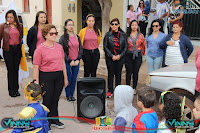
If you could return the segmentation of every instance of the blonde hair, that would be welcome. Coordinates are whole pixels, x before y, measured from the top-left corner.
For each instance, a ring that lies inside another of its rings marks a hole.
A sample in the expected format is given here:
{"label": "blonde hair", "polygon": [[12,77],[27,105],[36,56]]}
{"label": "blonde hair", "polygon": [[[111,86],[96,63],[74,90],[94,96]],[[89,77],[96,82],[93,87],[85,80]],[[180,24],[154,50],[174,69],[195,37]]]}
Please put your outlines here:
{"label": "blonde hair", "polygon": [[45,37],[53,27],[54,29],[55,27],[56,31],[58,30],[56,28],[55,25],[49,24],[45,24],[43,28],[42,29],[42,35],[45,40],[46,40],[46,37]]}

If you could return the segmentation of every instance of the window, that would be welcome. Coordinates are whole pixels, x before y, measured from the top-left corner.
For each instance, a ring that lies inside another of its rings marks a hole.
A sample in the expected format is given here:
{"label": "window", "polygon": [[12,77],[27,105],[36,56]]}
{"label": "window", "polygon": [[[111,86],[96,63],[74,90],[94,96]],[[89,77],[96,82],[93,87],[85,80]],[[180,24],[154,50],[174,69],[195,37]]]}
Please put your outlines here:
{"label": "window", "polygon": [[24,0],[24,12],[30,12],[29,1],[30,0]]}

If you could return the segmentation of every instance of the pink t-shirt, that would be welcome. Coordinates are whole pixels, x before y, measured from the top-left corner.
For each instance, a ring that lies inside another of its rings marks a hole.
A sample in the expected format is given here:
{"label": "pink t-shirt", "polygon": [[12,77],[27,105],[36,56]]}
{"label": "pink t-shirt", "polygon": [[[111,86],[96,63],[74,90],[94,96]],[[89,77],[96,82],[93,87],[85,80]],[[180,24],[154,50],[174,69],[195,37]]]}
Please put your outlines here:
{"label": "pink t-shirt", "polygon": [[9,44],[12,45],[18,45],[20,43],[19,38],[20,35],[18,30],[15,26],[15,28],[12,28],[10,25],[9,37],[10,35]]}
{"label": "pink t-shirt", "polygon": [[37,40],[36,49],[41,43],[45,42],[45,40],[42,36],[42,32],[40,28],[38,27]]}
{"label": "pink t-shirt", "polygon": [[83,49],[91,50],[99,48],[98,47],[98,38],[96,33],[93,29],[93,31],[88,31],[90,30],[86,29],[86,33],[84,38]]}
{"label": "pink t-shirt", "polygon": [[39,65],[39,70],[45,72],[49,72],[62,71],[63,69],[63,65],[64,53],[63,49],[61,45],[57,43],[54,43],[54,46],[52,47],[45,46],[42,42],[42,44],[38,46],[39,47],[35,50],[34,54],[33,63],[35,65]]}
{"label": "pink t-shirt", "polygon": [[196,83],[195,88],[199,93],[200,91],[200,48],[199,48],[196,54],[196,55],[195,61],[197,70]]}
{"label": "pink t-shirt", "polygon": [[[130,19],[130,23],[132,20],[137,20],[137,13],[135,12],[133,12],[129,10],[126,15],[126,17]],[[127,23],[127,27],[129,27],[128,21]]]}
{"label": "pink t-shirt", "polygon": [[69,36],[69,43],[68,41],[69,49],[69,58],[72,60],[76,60],[78,56],[79,48],[79,44],[78,39],[76,35],[72,36]]}

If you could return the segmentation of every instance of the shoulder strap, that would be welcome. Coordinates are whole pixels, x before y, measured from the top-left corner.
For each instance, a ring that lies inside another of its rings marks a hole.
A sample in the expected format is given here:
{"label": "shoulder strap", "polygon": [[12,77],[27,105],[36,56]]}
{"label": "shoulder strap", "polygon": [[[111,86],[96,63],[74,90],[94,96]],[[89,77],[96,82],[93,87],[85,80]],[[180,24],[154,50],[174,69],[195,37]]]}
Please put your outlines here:
{"label": "shoulder strap", "polygon": [[30,107],[25,107],[20,113],[19,111],[18,118],[23,120],[24,119],[29,119],[33,118],[36,114],[37,112],[34,108]]}

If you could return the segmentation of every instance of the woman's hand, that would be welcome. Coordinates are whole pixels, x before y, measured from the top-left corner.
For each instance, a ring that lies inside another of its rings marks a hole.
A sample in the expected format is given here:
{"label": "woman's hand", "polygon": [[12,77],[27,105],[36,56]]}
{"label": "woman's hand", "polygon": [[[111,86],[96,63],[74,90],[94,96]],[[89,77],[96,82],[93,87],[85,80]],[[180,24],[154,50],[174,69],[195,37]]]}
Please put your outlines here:
{"label": "woman's hand", "polygon": [[116,58],[116,60],[120,60],[120,55],[117,55]]}
{"label": "woman's hand", "polygon": [[169,20],[169,22],[172,23],[174,22],[174,19],[173,21],[170,17]]}
{"label": "woman's hand", "polygon": [[68,85],[68,79],[66,78],[64,78],[64,87],[66,88]]}
{"label": "woman's hand", "polygon": [[117,59],[115,55],[113,55],[112,60],[114,61],[118,60]]}
{"label": "woman's hand", "polygon": [[170,46],[175,45],[175,42],[171,40],[169,41],[167,41],[166,44]]}
{"label": "woman's hand", "polygon": [[70,64],[71,67],[76,65],[75,64],[74,60],[73,59]]}
{"label": "woman's hand", "polygon": [[77,60],[74,62],[75,66],[79,66],[78,65],[80,61],[78,60]]}

